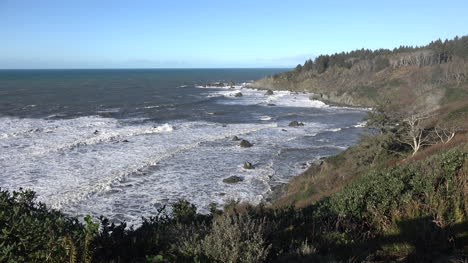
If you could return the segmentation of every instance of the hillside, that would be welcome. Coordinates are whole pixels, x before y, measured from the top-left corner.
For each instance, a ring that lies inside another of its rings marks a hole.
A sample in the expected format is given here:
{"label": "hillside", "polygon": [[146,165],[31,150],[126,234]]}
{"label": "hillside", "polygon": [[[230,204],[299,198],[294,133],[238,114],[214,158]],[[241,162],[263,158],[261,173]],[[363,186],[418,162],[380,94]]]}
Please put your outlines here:
{"label": "hillside", "polygon": [[[438,40],[422,47],[412,47],[402,46],[392,50],[382,49],[373,51],[365,49],[328,55],[321,55],[312,60],[308,60],[303,64],[288,72],[272,75],[252,83],[250,87],[262,89],[302,91],[312,92],[317,94],[316,98],[333,104],[340,104],[356,106],[374,106],[389,102],[394,109],[418,109],[433,110],[445,106],[455,110],[467,112],[468,94],[468,36],[444,41]],[[454,103],[463,99],[465,103]]]}

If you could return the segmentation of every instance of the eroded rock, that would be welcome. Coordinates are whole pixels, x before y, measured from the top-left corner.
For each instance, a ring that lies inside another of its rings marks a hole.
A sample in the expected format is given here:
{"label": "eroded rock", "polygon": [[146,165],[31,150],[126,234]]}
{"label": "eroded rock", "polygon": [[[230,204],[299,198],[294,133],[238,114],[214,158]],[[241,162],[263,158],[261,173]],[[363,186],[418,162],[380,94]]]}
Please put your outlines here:
{"label": "eroded rock", "polygon": [[288,126],[293,127],[305,126],[304,125],[304,123],[296,121],[291,121],[293,122],[290,122]]}
{"label": "eroded rock", "polygon": [[224,183],[232,184],[237,183],[243,181],[243,178],[242,178],[238,176],[231,176],[229,177],[228,177],[224,179],[223,180]]}
{"label": "eroded rock", "polygon": [[250,143],[250,142],[246,140],[242,140],[240,143],[240,147],[242,147],[246,148],[254,146]]}

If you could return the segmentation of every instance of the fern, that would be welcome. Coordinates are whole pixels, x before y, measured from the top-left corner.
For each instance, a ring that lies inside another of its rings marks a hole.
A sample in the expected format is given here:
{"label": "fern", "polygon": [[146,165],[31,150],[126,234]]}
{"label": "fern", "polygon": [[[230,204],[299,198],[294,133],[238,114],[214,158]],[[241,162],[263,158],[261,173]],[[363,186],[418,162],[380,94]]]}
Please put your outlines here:
{"label": "fern", "polygon": [[66,254],[69,259],[68,262],[71,263],[76,263],[77,261],[76,255],[77,255],[76,251],[76,247],[71,237],[66,235],[63,241],[63,246],[64,246],[66,250]]}

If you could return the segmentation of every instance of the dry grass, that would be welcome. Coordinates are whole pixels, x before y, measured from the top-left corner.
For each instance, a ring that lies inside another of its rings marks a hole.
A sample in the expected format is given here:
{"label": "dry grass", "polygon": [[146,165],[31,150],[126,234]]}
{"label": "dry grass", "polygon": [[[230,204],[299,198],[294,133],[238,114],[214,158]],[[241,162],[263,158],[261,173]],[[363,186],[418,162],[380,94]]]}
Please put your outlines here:
{"label": "dry grass", "polygon": [[351,156],[353,152],[346,151],[339,154],[339,160],[333,160],[329,159],[325,160],[322,165],[314,165],[298,176],[294,177],[288,184],[286,193],[279,199],[274,202],[273,207],[279,207],[291,205],[300,208],[308,206],[325,197],[337,192],[354,179],[354,177],[360,173],[361,169],[357,168],[353,158]]}

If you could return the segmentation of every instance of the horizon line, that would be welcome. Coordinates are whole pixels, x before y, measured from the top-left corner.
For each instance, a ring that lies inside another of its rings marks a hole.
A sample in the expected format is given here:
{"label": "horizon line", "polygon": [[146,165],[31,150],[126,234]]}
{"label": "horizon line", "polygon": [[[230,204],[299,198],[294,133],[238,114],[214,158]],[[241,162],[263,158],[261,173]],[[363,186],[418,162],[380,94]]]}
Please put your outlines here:
{"label": "horizon line", "polygon": [[153,68],[135,67],[131,67],[125,68],[121,67],[97,68],[78,68],[80,67],[74,68],[0,68],[0,70],[131,70],[129,69],[136,70],[143,70],[166,69],[291,69],[294,67],[280,66],[276,66],[272,67],[188,67],[184,68],[180,67],[157,67]]}

